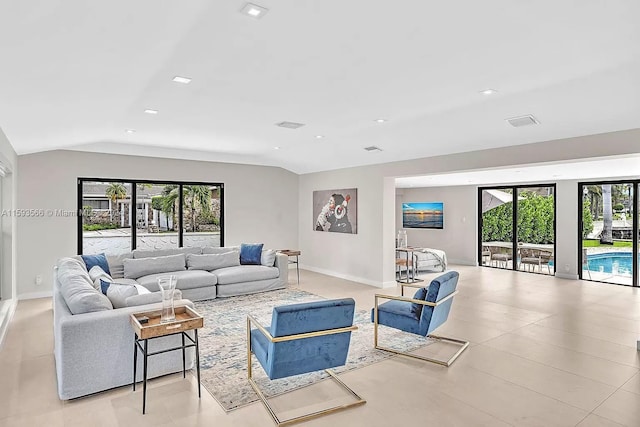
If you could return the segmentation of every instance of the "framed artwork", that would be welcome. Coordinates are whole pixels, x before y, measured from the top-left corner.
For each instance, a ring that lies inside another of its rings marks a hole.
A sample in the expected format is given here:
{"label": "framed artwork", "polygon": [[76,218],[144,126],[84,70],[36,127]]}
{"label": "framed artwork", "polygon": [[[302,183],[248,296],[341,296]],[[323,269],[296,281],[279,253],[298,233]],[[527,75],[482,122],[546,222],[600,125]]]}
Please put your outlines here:
{"label": "framed artwork", "polygon": [[422,203],[403,203],[402,208],[403,228],[420,228],[443,229],[443,202],[424,202]]}
{"label": "framed artwork", "polygon": [[315,231],[357,234],[357,188],[351,188],[349,189],[323,190],[313,192],[313,227]]}

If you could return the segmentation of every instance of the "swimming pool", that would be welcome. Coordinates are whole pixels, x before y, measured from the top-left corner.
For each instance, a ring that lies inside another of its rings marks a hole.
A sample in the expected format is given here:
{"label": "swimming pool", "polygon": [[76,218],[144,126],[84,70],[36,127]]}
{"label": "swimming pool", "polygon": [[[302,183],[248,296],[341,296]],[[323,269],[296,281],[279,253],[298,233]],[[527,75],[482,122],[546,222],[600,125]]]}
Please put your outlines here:
{"label": "swimming pool", "polygon": [[624,275],[631,275],[632,267],[632,252],[603,252],[605,253],[588,254],[588,269],[591,271],[603,272],[616,274],[615,270],[617,269],[617,274]]}

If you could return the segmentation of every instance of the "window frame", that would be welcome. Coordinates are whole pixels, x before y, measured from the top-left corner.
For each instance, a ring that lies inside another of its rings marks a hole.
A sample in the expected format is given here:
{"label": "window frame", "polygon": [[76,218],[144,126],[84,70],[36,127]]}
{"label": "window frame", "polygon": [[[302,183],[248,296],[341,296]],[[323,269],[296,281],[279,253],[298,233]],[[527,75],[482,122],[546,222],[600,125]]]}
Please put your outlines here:
{"label": "window frame", "polygon": [[[87,182],[118,183],[127,184],[131,184],[131,192],[130,197],[132,201],[137,200],[137,184],[168,185],[177,185],[179,192],[179,201],[178,218],[179,224],[183,224],[183,205],[184,201],[183,192],[183,186],[187,185],[194,186],[203,186],[218,187],[220,195],[220,247],[224,246],[225,229],[224,214],[224,183],[218,182],[183,181],[167,180],[137,179],[106,178],[88,177],[79,177],[77,180],[77,203],[79,215],[77,217],[77,251],[78,255],[83,255],[83,212],[82,208],[83,196],[83,185]],[[131,251],[136,250],[137,240],[137,229],[135,222],[131,220]],[[178,248],[183,247],[184,240],[184,229],[181,225],[178,230]]]}

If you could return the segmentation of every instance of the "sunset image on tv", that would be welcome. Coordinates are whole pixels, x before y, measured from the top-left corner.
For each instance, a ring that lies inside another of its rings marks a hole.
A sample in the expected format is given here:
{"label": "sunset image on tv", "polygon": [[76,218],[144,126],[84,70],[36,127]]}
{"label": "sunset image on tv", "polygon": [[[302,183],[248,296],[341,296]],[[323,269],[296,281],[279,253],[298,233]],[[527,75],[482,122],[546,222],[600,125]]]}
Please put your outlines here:
{"label": "sunset image on tv", "polygon": [[403,228],[428,228],[443,229],[443,202],[427,202],[425,203],[403,203],[402,207],[403,221]]}

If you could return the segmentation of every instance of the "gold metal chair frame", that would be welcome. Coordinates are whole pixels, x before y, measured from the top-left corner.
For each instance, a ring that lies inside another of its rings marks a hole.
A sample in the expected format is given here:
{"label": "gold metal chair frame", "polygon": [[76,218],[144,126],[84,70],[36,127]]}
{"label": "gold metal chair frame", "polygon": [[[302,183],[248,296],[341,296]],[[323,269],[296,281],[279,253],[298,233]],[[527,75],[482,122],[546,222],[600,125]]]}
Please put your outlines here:
{"label": "gold metal chair frame", "polygon": [[[428,306],[435,307],[445,302],[457,294],[459,291],[455,291],[449,295],[436,303],[434,303],[402,296],[395,296],[379,294],[375,294],[374,313],[374,348],[381,350],[408,357],[438,364],[448,367],[452,364],[469,345],[469,341],[466,341],[448,337],[436,335],[428,335],[426,336],[440,341],[449,342],[461,345],[461,347],[452,357],[445,361],[424,356],[403,352],[390,348],[378,345],[378,304],[379,299],[387,299],[415,303]],[[401,294],[404,295],[404,286],[416,288],[425,287],[415,284],[403,284],[401,287]]]}
{"label": "gold metal chair frame", "polygon": [[346,327],[292,335],[279,337],[274,337],[253,317],[249,315],[247,318],[247,363],[248,380],[254,390],[278,427],[285,426],[319,417],[366,403],[362,398],[337,377],[337,376],[331,369],[325,369],[332,379],[351,394],[356,400],[354,402],[340,405],[306,414],[286,420],[280,420],[266,398],[253,379],[252,372],[251,323],[270,341],[275,343],[320,336],[354,331],[358,329],[357,325]]}

